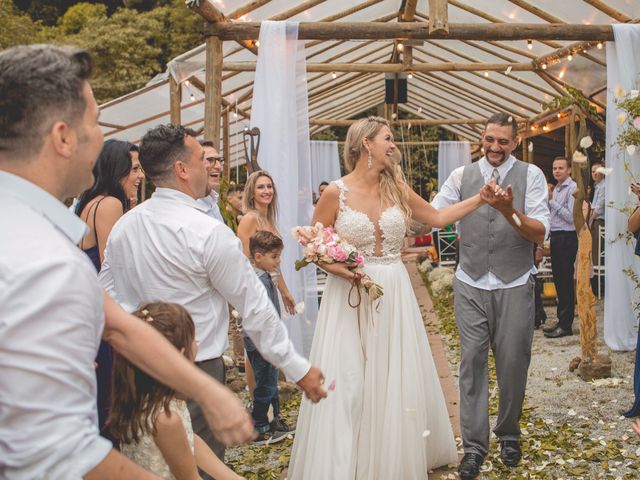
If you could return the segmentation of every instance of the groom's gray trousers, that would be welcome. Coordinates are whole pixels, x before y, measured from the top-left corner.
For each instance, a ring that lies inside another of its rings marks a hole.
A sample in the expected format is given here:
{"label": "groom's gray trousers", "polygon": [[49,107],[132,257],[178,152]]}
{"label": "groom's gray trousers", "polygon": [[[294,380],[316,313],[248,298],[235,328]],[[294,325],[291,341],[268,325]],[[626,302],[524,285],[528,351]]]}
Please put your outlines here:
{"label": "groom's gray trousers", "polygon": [[499,406],[498,417],[494,432],[501,440],[518,440],[520,435],[519,423],[525,393],[534,327],[534,280],[532,276],[524,285],[507,289],[485,290],[473,287],[455,278],[454,283],[454,311],[461,341],[461,358],[459,384],[460,388],[460,410],[462,439],[465,453],[487,454],[489,445],[488,382],[488,347],[494,352],[499,393]]}

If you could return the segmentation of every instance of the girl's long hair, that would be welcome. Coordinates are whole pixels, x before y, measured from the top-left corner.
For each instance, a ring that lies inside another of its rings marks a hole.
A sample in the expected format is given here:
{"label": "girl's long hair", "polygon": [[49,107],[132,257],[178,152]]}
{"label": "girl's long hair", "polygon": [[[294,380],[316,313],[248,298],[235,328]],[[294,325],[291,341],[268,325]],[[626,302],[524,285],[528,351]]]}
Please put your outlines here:
{"label": "girl's long hair", "polygon": [[[152,378],[118,353],[114,351],[111,400],[108,424],[114,438],[123,443],[137,443],[143,434],[155,433],[154,420],[163,409],[168,414],[171,400],[175,397],[175,391]],[[193,320],[185,308],[178,304],[166,303],[148,303],[139,308],[134,314],[160,332],[176,349],[191,353],[195,332]]]}
{"label": "girl's long hair", "polygon": [[[277,230],[278,201],[277,190],[273,178],[266,170],[260,170],[253,173],[249,176],[245,185],[243,200],[243,203],[246,214],[252,211],[257,212],[255,205],[255,199],[254,190],[258,179],[262,177],[267,177],[271,182],[273,186],[273,198],[267,209],[267,219],[271,226]],[[259,227],[264,226],[259,224]]]}
{"label": "girl's long hair", "polygon": [[[383,126],[389,127],[389,123],[382,117],[370,116],[359,120],[350,126],[346,136],[343,155],[345,169],[347,173],[351,172],[362,157],[366,157],[366,150],[364,146],[364,139],[373,140]],[[407,183],[399,164],[390,169],[385,169],[380,176],[380,195],[385,205],[397,205],[401,210],[405,218],[405,222],[408,226],[411,218],[411,211],[408,201]]]}
{"label": "girl's long hair", "polygon": [[138,147],[131,143],[124,141],[114,139],[110,139],[105,142],[102,150],[93,168],[94,182],[93,186],[81,194],[76,205],[75,213],[79,216],[88,203],[96,197],[100,195],[111,196],[117,198],[121,202],[125,213],[130,207],[130,203],[120,182],[125,177],[129,174],[132,168],[132,162],[131,151],[138,151]]}

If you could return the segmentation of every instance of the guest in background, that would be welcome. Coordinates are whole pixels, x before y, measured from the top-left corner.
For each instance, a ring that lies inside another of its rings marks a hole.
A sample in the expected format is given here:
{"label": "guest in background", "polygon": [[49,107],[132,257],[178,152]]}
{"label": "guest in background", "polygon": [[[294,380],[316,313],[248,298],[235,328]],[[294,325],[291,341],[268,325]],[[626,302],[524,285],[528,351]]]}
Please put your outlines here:
{"label": "guest in background", "polygon": [[575,312],[575,296],[574,277],[575,263],[578,247],[578,240],[573,219],[574,193],[577,188],[577,184],[571,177],[571,165],[569,159],[562,157],[556,157],[553,162],[552,172],[557,184],[553,189],[549,188],[550,232],[550,248],[553,277],[558,297],[557,316],[558,320],[557,324],[543,327],[544,335],[549,338],[557,338],[572,335],[572,328]]}
{"label": "guest in background", "polygon": [[318,194],[316,197],[314,192],[314,199],[313,204],[315,205],[322,195],[327,186],[329,185],[327,181],[322,181],[319,185],[318,190]]}
{"label": "guest in background", "polygon": [[222,157],[214,146],[212,141],[199,141],[204,151],[204,159],[210,165],[208,181],[209,193],[197,201],[207,208],[207,214],[212,217],[226,224],[220,210],[218,203],[219,197],[220,181],[222,169]]}
{"label": "guest in background", "polygon": [[[75,213],[82,218],[89,227],[89,233],[84,236],[79,245],[91,260],[98,272],[100,271],[108,236],[117,220],[130,208],[130,198],[137,198],[139,186],[145,177],[138,158],[138,147],[128,142],[111,139],[106,141],[93,169],[94,183],[92,187],[81,194],[75,208]],[[97,393],[98,405],[99,427],[102,435],[112,440],[106,422],[108,414],[111,387],[112,349],[106,341],[101,340],[96,362]]]}
{"label": "guest in background", "polygon": [[[634,183],[631,186],[632,193],[638,197],[638,204],[629,219],[628,224],[628,231],[634,235],[636,239],[636,243],[634,252],[636,256],[640,256],[640,184]],[[634,392],[635,398],[632,407],[623,415],[630,417],[640,416],[640,330],[639,330],[637,342],[635,363],[634,376]],[[640,420],[637,419],[634,424],[634,428],[639,435],[640,433]]]}
{"label": "guest in background", "polygon": [[[589,225],[592,237],[592,264],[600,266],[604,265],[604,256],[602,250],[605,245],[600,243],[600,227],[604,228],[605,214],[605,185],[603,169],[603,164],[599,162],[592,163],[591,171],[593,182],[593,197],[591,205],[591,215],[589,219]],[[597,280],[594,276],[592,280],[592,288],[596,293],[597,289]]]}
{"label": "guest in background", "polygon": [[227,209],[234,215],[236,222],[236,226],[240,222],[245,212],[244,207],[243,201],[244,195],[244,185],[240,184],[231,184],[227,190],[227,202],[228,204]]}

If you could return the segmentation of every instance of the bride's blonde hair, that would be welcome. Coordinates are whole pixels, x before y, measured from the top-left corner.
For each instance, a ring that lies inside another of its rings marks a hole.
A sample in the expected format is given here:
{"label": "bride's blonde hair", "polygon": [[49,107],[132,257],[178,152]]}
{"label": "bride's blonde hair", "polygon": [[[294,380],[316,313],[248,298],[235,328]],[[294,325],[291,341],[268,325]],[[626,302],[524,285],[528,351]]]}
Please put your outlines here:
{"label": "bride's blonde hair", "polygon": [[[344,161],[345,171],[349,174],[355,167],[357,162],[364,156],[366,157],[366,150],[364,146],[364,139],[373,140],[383,126],[389,127],[389,123],[383,118],[375,116],[369,116],[369,117],[361,119],[352,124],[347,133],[345,141],[343,157]],[[384,203],[387,205],[397,205],[401,210],[404,216],[406,225],[410,224],[411,210],[408,203],[408,196],[406,180],[399,165],[395,165],[390,169],[384,169],[380,176],[380,193]]]}

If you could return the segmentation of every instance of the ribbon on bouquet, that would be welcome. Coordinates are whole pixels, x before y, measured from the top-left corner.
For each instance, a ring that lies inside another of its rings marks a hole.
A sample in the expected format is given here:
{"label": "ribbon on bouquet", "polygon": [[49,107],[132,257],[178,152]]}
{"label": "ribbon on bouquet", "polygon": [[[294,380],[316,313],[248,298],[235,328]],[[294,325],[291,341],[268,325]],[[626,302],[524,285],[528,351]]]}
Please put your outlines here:
{"label": "ribbon on bouquet", "polygon": [[[360,289],[362,282],[362,275],[356,273],[356,275],[353,279],[351,283],[351,287],[348,294],[348,303],[350,307],[355,309],[357,317],[358,325],[358,329],[360,340],[362,350],[365,361],[367,360],[366,348],[363,342],[361,324],[361,315],[360,308],[362,301],[362,294]],[[352,303],[352,296],[355,289],[356,301]],[[367,311],[371,313],[370,307]],[[372,324],[374,319],[371,319]]]}

